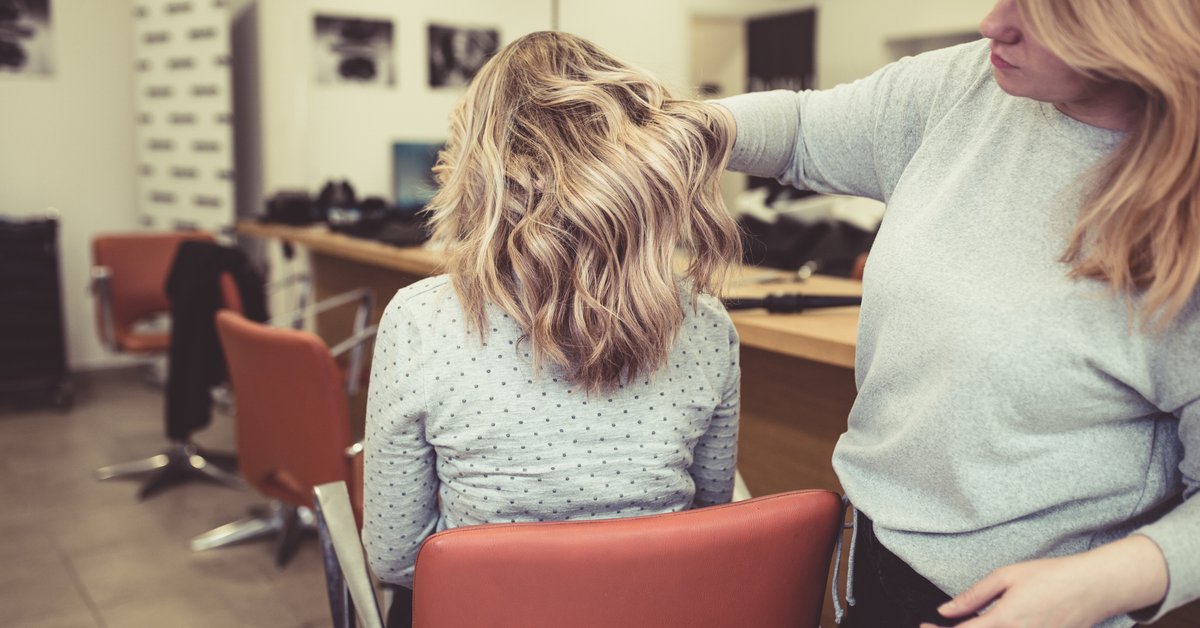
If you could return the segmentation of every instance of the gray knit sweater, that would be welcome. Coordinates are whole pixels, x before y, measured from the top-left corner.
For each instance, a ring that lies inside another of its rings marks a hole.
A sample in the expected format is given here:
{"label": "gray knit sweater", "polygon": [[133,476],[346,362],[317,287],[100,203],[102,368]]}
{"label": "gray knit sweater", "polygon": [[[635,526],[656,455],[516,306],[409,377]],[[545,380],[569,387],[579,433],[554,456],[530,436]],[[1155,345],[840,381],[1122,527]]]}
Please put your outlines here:
{"label": "gray knit sweater", "polygon": [[[993,81],[986,42],[976,42],[899,61],[858,82],[821,92],[748,94],[719,101],[733,112],[739,129],[730,167],[818,191],[866,196],[887,202],[887,211],[867,265],[856,362],[857,398],[832,462],[849,498],[874,521],[879,540],[934,584],[955,595],[997,567],[1033,558],[1078,553],[1136,531],[1156,541],[1167,559],[1171,579],[1166,602],[1141,620],[1200,597],[1200,499],[1174,500],[1195,495],[1200,481],[1200,304],[1193,302],[1162,337],[1139,332],[1127,316],[1127,302],[1092,280],[1072,280],[1060,258],[1071,234],[1084,173],[1121,141],[1122,135],[1076,122],[1045,103],[1006,95]],[[1103,624],[1124,627],[1132,622],[1124,616]]]}
{"label": "gray knit sweater", "polygon": [[667,365],[648,378],[626,384],[608,394],[588,396],[552,367],[534,374],[528,345],[515,321],[497,309],[488,309],[490,328],[484,345],[475,334],[468,336],[461,307],[446,276],[438,276],[399,290],[380,321],[369,389],[365,445],[364,543],[373,569],[381,580],[411,586],[414,561],[421,542],[434,531],[471,524],[605,518],[670,512],[730,501],[734,481],[739,400],[738,335],[718,300],[705,296],[692,311],[689,294],[683,296],[686,316]]}

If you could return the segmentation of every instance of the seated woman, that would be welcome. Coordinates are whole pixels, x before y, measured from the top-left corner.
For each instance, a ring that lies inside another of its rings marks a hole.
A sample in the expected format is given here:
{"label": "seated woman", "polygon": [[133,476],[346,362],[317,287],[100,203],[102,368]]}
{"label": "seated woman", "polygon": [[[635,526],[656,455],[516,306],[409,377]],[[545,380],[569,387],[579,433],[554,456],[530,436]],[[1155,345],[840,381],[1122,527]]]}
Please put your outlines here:
{"label": "seated woman", "polygon": [[[624,517],[677,511],[730,501],[735,471],[739,378],[737,333],[721,304],[712,295],[740,250],[737,228],[720,199],[717,181],[732,139],[713,105],[672,99],[660,83],[576,36],[543,31],[523,37],[500,51],[480,72],[451,116],[451,136],[435,170],[441,189],[431,204],[436,240],[445,244],[447,274],[420,281],[397,292],[380,322],[367,411],[364,543],[375,573],[384,581],[411,587],[417,548],[434,531],[474,524]],[[691,256],[683,276],[674,273],[677,248]],[[393,619],[408,611],[401,599]]]}

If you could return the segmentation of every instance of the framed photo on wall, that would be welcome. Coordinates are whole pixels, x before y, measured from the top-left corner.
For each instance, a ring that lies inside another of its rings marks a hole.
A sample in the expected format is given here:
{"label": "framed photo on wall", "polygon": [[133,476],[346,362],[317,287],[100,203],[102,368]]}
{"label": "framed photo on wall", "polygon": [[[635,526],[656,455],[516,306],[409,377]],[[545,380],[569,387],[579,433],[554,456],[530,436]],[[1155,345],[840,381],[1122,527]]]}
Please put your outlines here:
{"label": "framed photo on wall", "polygon": [[499,31],[493,28],[462,28],[444,25],[430,24],[428,38],[429,72],[429,85],[434,88],[464,86],[470,81],[486,62],[499,48]]}
{"label": "framed photo on wall", "polygon": [[0,75],[50,76],[54,70],[50,0],[0,0]]}
{"label": "framed photo on wall", "polygon": [[314,63],[317,83],[323,85],[352,84],[390,87],[395,85],[395,74],[393,24],[388,20],[322,15],[318,14],[314,19]]}

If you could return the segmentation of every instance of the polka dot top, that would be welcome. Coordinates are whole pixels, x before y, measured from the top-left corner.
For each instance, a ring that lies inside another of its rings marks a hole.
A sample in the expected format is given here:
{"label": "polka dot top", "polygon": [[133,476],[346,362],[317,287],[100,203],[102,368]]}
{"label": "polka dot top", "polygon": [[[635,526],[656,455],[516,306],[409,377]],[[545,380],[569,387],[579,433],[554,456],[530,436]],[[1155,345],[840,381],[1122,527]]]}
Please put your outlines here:
{"label": "polka dot top", "polygon": [[667,366],[639,381],[629,382],[613,392],[590,397],[563,377],[561,370],[548,365],[534,375],[529,345],[515,321],[498,309],[489,309],[489,333],[482,345],[477,334],[468,335],[463,313],[447,276],[435,276],[399,290],[380,320],[369,389],[365,441],[364,544],[372,567],[380,580],[409,586],[419,544],[434,531],[473,524],[609,518],[671,512],[730,501],[734,479],[739,398],[738,336],[726,312],[715,298],[703,296],[694,310],[685,296],[685,318]]}

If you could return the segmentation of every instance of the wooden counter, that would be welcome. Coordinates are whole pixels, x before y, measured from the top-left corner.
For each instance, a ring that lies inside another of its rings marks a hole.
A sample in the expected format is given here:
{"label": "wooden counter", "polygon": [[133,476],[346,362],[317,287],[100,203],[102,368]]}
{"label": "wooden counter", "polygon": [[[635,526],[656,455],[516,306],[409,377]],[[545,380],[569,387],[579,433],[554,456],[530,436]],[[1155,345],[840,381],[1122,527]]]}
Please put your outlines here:
{"label": "wooden counter", "polygon": [[[857,308],[831,308],[793,315],[769,314],[763,311],[738,311],[732,315],[744,346],[841,367],[853,368],[857,323]],[[330,232],[325,227],[293,227],[244,221],[238,224],[237,231],[241,235],[281,239],[306,247],[315,256],[321,258],[332,257],[345,261],[393,271],[407,278],[423,278],[440,272],[442,258],[436,250],[424,247],[396,247],[377,242]],[[743,266],[731,279],[728,294],[732,296],[763,296],[775,292],[802,292],[837,295],[861,295],[861,285],[857,281],[816,275],[803,283],[754,284],[756,278],[784,275],[779,271]],[[378,297],[385,302],[391,294],[380,292]]]}
{"label": "wooden counter", "polygon": [[298,227],[247,220],[237,223],[236,230],[239,235],[285,240],[305,247],[315,254],[326,254],[380,268],[395,270],[408,275],[427,277],[438,273],[442,257],[435,251],[425,247],[398,247],[374,241],[333,232],[322,226]]}

